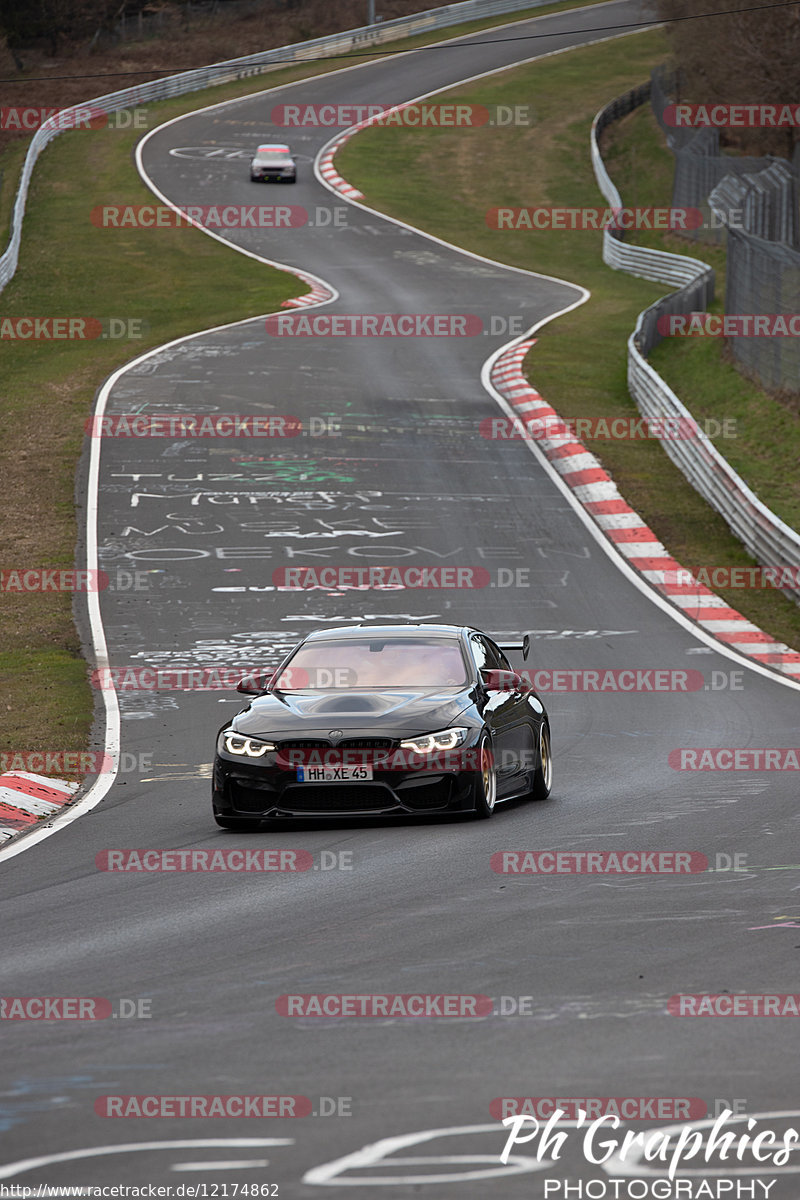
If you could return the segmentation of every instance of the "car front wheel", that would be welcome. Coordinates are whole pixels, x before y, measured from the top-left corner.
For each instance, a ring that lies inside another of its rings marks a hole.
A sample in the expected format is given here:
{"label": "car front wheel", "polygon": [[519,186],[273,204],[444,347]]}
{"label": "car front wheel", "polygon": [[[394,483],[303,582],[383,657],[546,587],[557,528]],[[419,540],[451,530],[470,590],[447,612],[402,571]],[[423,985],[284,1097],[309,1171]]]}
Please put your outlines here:
{"label": "car front wheel", "polygon": [[477,753],[477,778],[475,782],[475,814],[477,818],[486,819],[492,816],[495,808],[497,788],[494,758],[489,737],[485,732],[481,737]]}
{"label": "car front wheel", "polygon": [[538,800],[546,799],[550,795],[553,779],[553,769],[549,726],[545,720],[541,723],[539,737],[539,762],[535,771],[529,795],[531,799]]}

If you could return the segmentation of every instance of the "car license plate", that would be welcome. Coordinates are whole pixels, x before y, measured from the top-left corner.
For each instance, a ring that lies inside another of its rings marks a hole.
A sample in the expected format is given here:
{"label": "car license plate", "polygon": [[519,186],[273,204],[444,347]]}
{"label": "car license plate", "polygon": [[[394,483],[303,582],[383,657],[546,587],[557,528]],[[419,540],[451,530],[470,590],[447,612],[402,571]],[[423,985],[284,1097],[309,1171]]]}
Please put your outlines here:
{"label": "car license plate", "polygon": [[368,781],[373,779],[373,769],[371,765],[322,765],[318,766],[297,766],[297,781],[318,783],[325,782],[335,782]]}

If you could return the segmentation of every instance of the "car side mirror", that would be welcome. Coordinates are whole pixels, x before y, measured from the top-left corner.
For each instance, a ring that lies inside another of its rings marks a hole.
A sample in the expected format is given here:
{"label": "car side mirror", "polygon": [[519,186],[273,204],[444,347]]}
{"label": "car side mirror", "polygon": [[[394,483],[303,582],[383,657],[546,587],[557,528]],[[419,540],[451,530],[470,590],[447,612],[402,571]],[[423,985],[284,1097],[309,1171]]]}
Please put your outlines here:
{"label": "car side mirror", "polygon": [[269,689],[275,677],[274,674],[265,680],[263,676],[255,675],[244,676],[239,682],[236,691],[248,695],[260,695]]}
{"label": "car side mirror", "polygon": [[480,676],[485,688],[489,691],[499,691],[514,692],[524,690],[525,686],[523,679],[518,673],[512,670],[498,669],[481,669]]}

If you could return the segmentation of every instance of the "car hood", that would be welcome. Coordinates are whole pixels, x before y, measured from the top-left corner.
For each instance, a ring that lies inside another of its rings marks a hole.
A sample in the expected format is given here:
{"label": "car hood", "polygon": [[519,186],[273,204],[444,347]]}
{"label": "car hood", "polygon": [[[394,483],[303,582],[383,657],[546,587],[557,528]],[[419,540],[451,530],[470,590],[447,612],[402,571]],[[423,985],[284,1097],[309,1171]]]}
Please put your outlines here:
{"label": "car hood", "polygon": [[452,724],[473,701],[469,691],[443,693],[430,689],[379,691],[322,691],[276,692],[254,699],[248,708],[235,717],[232,724],[236,731],[246,735],[277,738],[300,737],[328,738],[332,729],[342,730],[343,736],[364,736],[397,737],[438,731]]}

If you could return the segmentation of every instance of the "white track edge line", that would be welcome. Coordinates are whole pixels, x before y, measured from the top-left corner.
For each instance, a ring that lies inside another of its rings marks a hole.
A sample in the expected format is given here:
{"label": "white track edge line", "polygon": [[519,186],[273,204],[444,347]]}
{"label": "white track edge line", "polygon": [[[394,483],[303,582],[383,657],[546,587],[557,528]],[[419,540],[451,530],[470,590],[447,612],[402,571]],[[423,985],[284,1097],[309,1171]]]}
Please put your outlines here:
{"label": "white track edge line", "polygon": [[[16,856],[91,810],[106,796],[118,774],[121,727],[116,689],[101,689],[105,714],[104,752],[112,758],[113,771],[102,775],[59,814],[38,829],[18,833],[5,845],[0,844],[0,863]],[[277,85],[239,97],[204,106],[179,115],[149,131],[135,146],[135,161],[138,174],[153,193],[174,211],[183,215],[183,211],[160,191],[145,170],[142,161],[142,150],[151,136],[177,122],[206,112],[240,103],[294,86],[401,57],[400,52],[286,83]],[[152,355],[200,336],[279,314],[267,313],[203,330],[180,337],[144,353],[116,370],[101,387],[92,416],[102,415],[111,389],[123,374]],[[92,438],[87,486],[86,546],[87,566],[97,561],[97,512],[99,496],[99,464],[101,439]],[[188,219],[195,228],[227,247],[257,261],[294,275],[306,283],[310,279],[331,293],[328,299],[309,304],[309,308],[323,307],[339,298],[338,290],[311,272],[266,258],[242,247],[207,229],[192,219]],[[108,665],[108,649],[100,611],[99,594],[88,593],[88,611],[96,669]],[[526,23],[533,18],[522,19],[489,28]],[[461,40],[473,35],[461,35],[431,45]],[[577,8],[562,11],[582,11]]]}
{"label": "white track edge line", "polygon": [[[741,656],[703,630],[653,590],[616,550],[535,444],[527,443],[529,449],[551,477],[597,542],[625,577],[682,627],[715,650],[774,681],[800,690],[800,682],[781,676],[769,668]],[[20,835],[0,850],[0,862],[10,859],[77,819],[100,803],[116,780],[120,742],[120,713],[115,689],[101,689],[106,713],[106,753],[113,757],[114,770],[103,776],[43,828]],[[574,303],[545,318],[499,349],[488,358],[481,371],[481,383],[506,414],[513,418],[515,413],[489,381],[485,371],[500,355],[547,324],[589,300],[590,290],[570,281],[498,262],[447,242],[348,197],[347,202],[461,254],[498,267],[575,288],[584,294]],[[152,135],[183,119],[318,79],[401,57],[398,53],[258,91],[196,109],[160,124],[137,143],[135,155],[137,171],[150,190],[175,212],[183,211],[160,192],[141,163],[141,150]],[[657,21],[650,26],[556,50],[460,80],[403,102],[407,105],[491,75],[525,66],[543,59],[662,27]],[[185,341],[278,314],[267,313],[202,330],[176,339],[151,350],[119,368],[103,385],[92,415],[102,415],[110,390],[122,374],[148,357]],[[92,439],[87,499],[87,566],[96,562],[100,439]],[[272,267],[298,276],[304,283],[310,278],[332,293],[330,298],[307,307],[323,307],[339,298],[338,290],[311,272],[274,261],[242,248],[191,220],[192,225],[229,248]],[[107,645],[99,607],[99,593],[88,593],[88,606],[96,664],[108,662]],[[341,198],[341,193],[327,183],[319,172],[319,160],[339,134],[319,150],[314,163],[314,173],[321,185]],[[541,18],[525,18],[489,28],[499,28]],[[431,46],[472,36],[462,35]],[[572,7],[561,12],[587,11]],[[600,3],[589,8],[604,8]]]}
{"label": "white track edge line", "polygon": [[[526,441],[527,447],[567,499],[597,543],[626,578],[674,621],[712,649],[770,680],[799,691],[800,682],[737,652],[705,630],[673,605],[633,568],[594,520],[535,442]],[[531,337],[543,326],[578,307],[591,297],[589,290],[570,281],[502,263],[465,249],[355,200],[347,199],[349,203],[461,254],[495,266],[578,289],[585,293],[578,301],[544,318],[491,354],[484,364],[481,373],[481,383],[508,417],[513,419],[518,415],[491,383],[491,368],[500,356]],[[648,31],[662,26],[655,24],[649,27],[550,52],[509,66],[482,73],[459,82],[424,94],[403,103],[410,104],[488,76],[543,60],[553,56]],[[342,134],[337,134],[319,151],[315,165],[315,173],[321,184],[331,191],[337,191],[319,175],[317,168],[319,160]]]}

